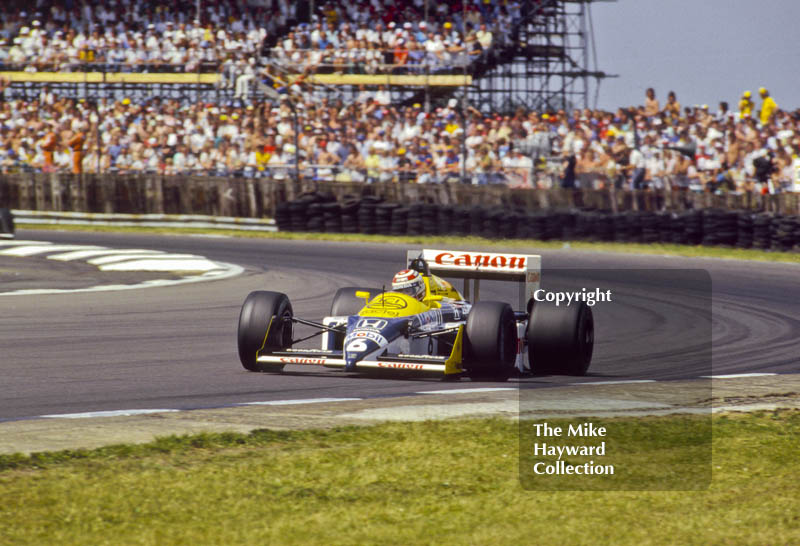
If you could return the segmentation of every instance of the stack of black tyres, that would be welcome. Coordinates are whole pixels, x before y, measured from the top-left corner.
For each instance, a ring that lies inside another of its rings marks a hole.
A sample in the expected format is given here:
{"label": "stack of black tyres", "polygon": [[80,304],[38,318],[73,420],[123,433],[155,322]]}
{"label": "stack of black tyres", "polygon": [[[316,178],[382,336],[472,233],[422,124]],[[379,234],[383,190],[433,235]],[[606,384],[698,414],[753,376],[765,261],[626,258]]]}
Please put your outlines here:
{"label": "stack of black tyres", "polygon": [[331,193],[308,192],[289,202],[278,203],[274,218],[280,231],[295,231],[405,235],[476,235],[491,239],[575,240],[635,242],[649,243],[666,242],[679,244],[717,246],[721,245],[784,251],[800,250],[800,217],[713,209],[661,213],[632,211],[616,214],[592,210],[576,210],[529,211],[521,209],[450,206],[416,203],[406,206],[399,203],[384,203],[377,197],[356,198],[348,195],[339,204]]}
{"label": "stack of black tyres", "polygon": [[323,204],[321,208],[323,213],[325,232],[332,233],[341,233],[343,230],[341,205],[337,202],[329,202]]}
{"label": "stack of black tyres", "polygon": [[689,210],[681,214],[684,224],[686,244],[693,245],[700,245],[703,239],[703,220],[702,211],[698,210]]}
{"label": "stack of black tyres", "polygon": [[738,229],[737,226],[737,215],[724,210],[714,209],[705,209],[702,214],[703,220],[703,233],[702,244],[705,246],[712,246],[723,245],[730,246],[735,244]]}
{"label": "stack of black tyres", "polygon": [[[559,223],[558,228],[560,232],[560,239],[567,240],[575,240],[575,212],[570,210],[562,210],[555,213]],[[555,236],[550,238],[556,238]]]}
{"label": "stack of black tyres", "polygon": [[658,223],[657,221],[659,236],[659,241],[662,243],[670,243],[672,240],[672,214],[666,210],[661,212],[657,213]]}
{"label": "stack of black tyres", "polygon": [[638,243],[642,242],[642,225],[641,216],[637,213],[633,211],[629,211],[624,214],[628,225],[627,230],[627,242]]}
{"label": "stack of black tyres", "polygon": [[359,232],[363,234],[376,234],[376,207],[380,200],[379,198],[373,197],[363,197],[359,206],[357,215],[359,228]]}
{"label": "stack of black tyres", "polygon": [[283,201],[276,205],[275,214],[275,220],[278,231],[291,231],[291,203],[287,201]]}
{"label": "stack of black tyres", "polygon": [[437,230],[439,235],[449,235],[454,233],[453,221],[454,211],[453,207],[444,205],[440,205],[437,210]]}
{"label": "stack of black tyres", "polygon": [[358,211],[360,203],[358,199],[350,197],[343,200],[341,206],[341,229],[343,233],[359,233],[358,216]]}
{"label": "stack of black tyres", "polygon": [[498,238],[500,233],[500,225],[504,220],[505,210],[501,208],[494,208],[486,212],[486,213],[483,217],[483,222],[481,232],[483,238]]}
{"label": "stack of black tyres", "polygon": [[640,212],[640,221],[642,230],[641,233],[641,242],[645,244],[650,244],[660,242],[659,223],[659,217],[653,212]]}
{"label": "stack of black tyres", "polygon": [[375,227],[376,233],[386,235],[391,234],[392,228],[392,218],[393,210],[402,206],[398,203],[381,203],[375,206]]}
{"label": "stack of black tyres", "polygon": [[453,234],[459,236],[469,236],[472,232],[471,226],[470,209],[466,207],[461,206],[454,208],[452,219],[453,217]]}
{"label": "stack of black tyres", "polygon": [[518,238],[518,227],[521,217],[524,217],[524,214],[516,210],[512,210],[508,211],[503,211],[500,215],[498,224],[498,232],[493,236],[505,239],[514,239]]}
{"label": "stack of black tyres", "polygon": [[753,221],[753,232],[752,247],[759,249],[768,249],[771,245],[771,233],[772,215],[768,213],[761,213],[754,216]]}
{"label": "stack of black tyres", "polygon": [[798,222],[797,217],[791,216],[776,216],[772,222],[772,235],[771,248],[780,251],[788,251],[793,250],[796,243],[798,242],[797,237]]}
{"label": "stack of black tyres", "polygon": [[670,242],[674,244],[685,244],[688,239],[685,226],[685,216],[674,211],[671,215],[671,233]]}
{"label": "stack of black tyres", "polygon": [[546,240],[550,238],[547,227],[548,221],[554,221],[557,216],[555,214],[551,215],[539,211],[527,214],[524,219],[520,223],[518,227],[518,232],[520,237],[525,239]]}
{"label": "stack of black tyres", "polygon": [[305,199],[297,199],[289,203],[290,221],[290,230],[296,232],[305,231],[307,220],[307,209],[311,202]]}
{"label": "stack of black tyres", "polygon": [[9,235],[13,236],[15,233],[15,225],[12,213],[10,209],[6,208],[0,208],[0,234]]}
{"label": "stack of black tyres", "polygon": [[754,215],[747,211],[740,211],[737,215],[737,231],[736,246],[739,248],[750,248],[753,246],[754,232]]}
{"label": "stack of black tyres", "polygon": [[470,209],[470,216],[471,234],[474,236],[483,236],[484,234],[483,230],[484,218],[486,212],[481,206],[475,206]]}
{"label": "stack of black tyres", "polygon": [[420,203],[414,203],[409,206],[409,209],[407,215],[407,234],[413,236],[422,235],[422,213],[423,205]]}
{"label": "stack of black tyres", "polygon": [[410,208],[402,205],[392,209],[391,222],[391,234],[397,236],[407,235],[408,216]]}
{"label": "stack of black tyres", "polygon": [[592,221],[591,223],[593,235],[593,240],[596,240],[605,242],[614,240],[614,225],[613,218],[608,214],[601,212],[594,212],[592,215]]}
{"label": "stack of black tyres", "polygon": [[421,211],[422,225],[422,232],[426,235],[436,235],[438,231],[438,224],[437,219],[438,207],[434,204],[423,203]]}
{"label": "stack of black tyres", "polygon": [[[324,207],[325,203],[312,201],[307,203],[305,210],[305,227],[304,227],[295,231],[321,232],[325,231]],[[303,201],[299,201],[299,203],[303,203]],[[298,214],[298,220],[300,217]]]}

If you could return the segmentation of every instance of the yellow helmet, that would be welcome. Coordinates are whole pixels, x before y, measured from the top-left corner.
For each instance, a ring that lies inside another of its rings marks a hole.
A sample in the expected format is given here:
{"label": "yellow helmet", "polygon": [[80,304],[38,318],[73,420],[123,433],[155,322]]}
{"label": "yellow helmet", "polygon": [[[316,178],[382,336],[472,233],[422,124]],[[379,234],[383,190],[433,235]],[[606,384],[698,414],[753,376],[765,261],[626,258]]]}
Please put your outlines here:
{"label": "yellow helmet", "polygon": [[751,93],[750,91],[746,91],[743,93],[743,97],[745,98],[749,98],[751,97]]}

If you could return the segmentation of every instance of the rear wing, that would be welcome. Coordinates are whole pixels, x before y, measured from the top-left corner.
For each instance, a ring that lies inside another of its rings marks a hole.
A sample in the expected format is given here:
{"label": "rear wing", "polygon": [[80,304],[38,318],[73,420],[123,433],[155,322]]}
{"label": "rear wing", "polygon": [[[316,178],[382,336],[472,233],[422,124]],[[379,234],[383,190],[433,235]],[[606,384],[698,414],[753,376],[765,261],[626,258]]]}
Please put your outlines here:
{"label": "rear wing", "polygon": [[428,264],[430,273],[451,278],[464,279],[463,295],[465,299],[470,299],[470,280],[473,280],[472,301],[479,301],[480,279],[492,280],[513,281],[519,282],[519,311],[527,311],[529,303],[540,286],[541,274],[541,256],[510,253],[495,253],[448,250],[418,249],[407,251],[407,263],[409,267],[413,260],[423,258]]}

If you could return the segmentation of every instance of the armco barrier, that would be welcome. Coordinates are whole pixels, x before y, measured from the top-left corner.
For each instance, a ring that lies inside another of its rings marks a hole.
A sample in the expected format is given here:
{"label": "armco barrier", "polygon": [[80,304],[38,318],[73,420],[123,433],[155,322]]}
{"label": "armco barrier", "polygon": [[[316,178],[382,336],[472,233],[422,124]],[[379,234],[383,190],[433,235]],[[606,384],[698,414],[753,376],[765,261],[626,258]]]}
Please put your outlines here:
{"label": "armco barrier", "polygon": [[[593,210],[563,209],[543,211],[477,206],[468,207],[417,203],[407,206],[397,203],[383,202],[371,196],[360,200],[351,199],[341,206],[330,193],[309,192],[292,201],[279,204],[276,215],[277,229],[284,231],[343,232],[347,226],[347,232],[354,233],[396,235],[475,235],[496,239],[574,240],[646,243],[668,243],[800,251],[800,219],[796,216],[712,209],[671,212],[631,211],[614,213]],[[332,218],[338,213],[340,221]]]}
{"label": "armco barrier", "polygon": [[139,227],[155,227],[217,229],[248,231],[277,231],[274,219],[225,217],[219,216],[187,215],[143,214],[139,215],[128,214],[85,213],[19,210],[12,210],[16,224],[81,225]]}
{"label": "armco barrier", "polygon": [[[22,210],[99,213],[154,214],[187,214],[254,218],[275,217],[277,204],[296,199],[309,191],[330,193],[344,209],[355,199],[373,197],[386,203],[402,203],[406,207],[419,203],[468,208],[475,206],[529,211],[577,208],[611,212],[714,209],[743,210],[789,215],[800,214],[800,194],[756,195],[719,195],[687,192],[598,190],[534,189],[514,189],[499,185],[477,186],[458,184],[430,184],[334,182],[300,182],[262,178],[231,178],[146,174],[73,174],[14,173],[0,175],[0,206]],[[356,215],[351,208],[344,212],[343,229]],[[407,222],[414,222],[418,214],[410,207]]]}

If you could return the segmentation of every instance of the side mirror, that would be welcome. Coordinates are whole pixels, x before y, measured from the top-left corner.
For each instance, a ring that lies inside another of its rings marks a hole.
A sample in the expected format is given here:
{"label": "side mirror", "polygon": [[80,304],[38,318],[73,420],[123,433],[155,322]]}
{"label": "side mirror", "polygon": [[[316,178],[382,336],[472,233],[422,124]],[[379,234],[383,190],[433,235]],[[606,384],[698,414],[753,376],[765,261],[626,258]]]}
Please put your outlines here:
{"label": "side mirror", "polygon": [[430,295],[429,297],[425,298],[428,301],[441,301],[445,298],[441,295]]}
{"label": "side mirror", "polygon": [[365,301],[365,303],[369,303],[370,297],[370,293],[366,291],[356,291],[355,296],[359,298],[363,298]]}

